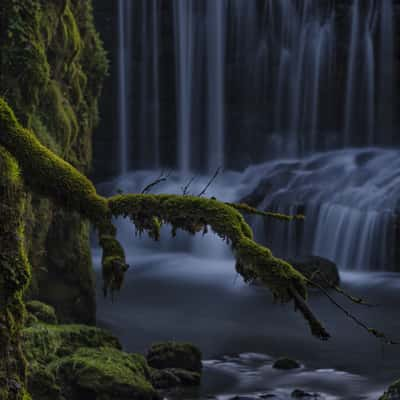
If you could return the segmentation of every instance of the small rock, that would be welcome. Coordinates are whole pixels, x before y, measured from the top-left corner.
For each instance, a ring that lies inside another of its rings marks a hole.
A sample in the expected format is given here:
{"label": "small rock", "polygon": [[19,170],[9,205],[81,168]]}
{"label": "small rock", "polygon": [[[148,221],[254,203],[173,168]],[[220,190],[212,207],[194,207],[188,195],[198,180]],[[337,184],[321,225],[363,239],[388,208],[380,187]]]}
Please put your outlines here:
{"label": "small rock", "polygon": [[288,370],[300,368],[301,365],[295,360],[287,358],[280,358],[282,359],[278,359],[273,365],[273,368],[277,369]]}

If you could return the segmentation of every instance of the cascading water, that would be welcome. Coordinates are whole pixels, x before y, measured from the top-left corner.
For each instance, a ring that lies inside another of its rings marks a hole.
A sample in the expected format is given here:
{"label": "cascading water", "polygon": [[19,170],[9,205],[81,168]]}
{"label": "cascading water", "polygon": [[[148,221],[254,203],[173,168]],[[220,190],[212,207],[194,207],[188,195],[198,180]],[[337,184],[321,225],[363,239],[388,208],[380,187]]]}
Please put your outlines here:
{"label": "cascading water", "polygon": [[176,64],[177,85],[177,125],[179,138],[178,143],[178,152],[179,156],[178,165],[180,170],[186,175],[190,169],[191,155],[191,144],[192,120],[191,118],[193,110],[192,103],[192,85],[194,78],[193,74],[194,54],[194,46],[193,41],[195,40],[194,15],[194,4],[192,0],[184,1],[178,0],[174,0],[175,35],[177,59]]}
{"label": "cascading water", "polygon": [[123,174],[127,172],[129,167],[129,155],[128,150],[129,140],[130,122],[128,109],[129,105],[130,68],[131,66],[131,19],[132,13],[131,2],[128,0],[118,0],[118,87],[118,122],[120,149],[119,153],[120,163],[120,173]]}
{"label": "cascading water", "polygon": [[208,156],[207,168],[210,173],[220,167],[224,167],[224,143],[225,139],[224,130],[224,106],[225,100],[224,96],[225,78],[224,70],[225,64],[225,28],[226,10],[225,0],[208,0],[206,4],[207,12],[207,28],[208,40],[207,44],[209,51],[207,54],[208,60],[208,147],[207,158]]}
{"label": "cascading water", "polygon": [[251,185],[258,190],[249,195],[249,186],[244,193],[248,200],[253,201],[261,208],[289,214],[305,213],[306,221],[288,224],[272,221],[255,220],[256,235],[279,255],[288,258],[313,254],[333,260],[343,269],[362,270],[397,270],[398,257],[393,246],[398,240],[397,226],[400,195],[400,152],[395,150],[364,149],[366,150],[345,150],[319,154],[303,159],[282,160],[251,168],[245,172],[243,179],[249,181],[251,176],[263,176],[262,181]]}
{"label": "cascading water", "polygon": [[[159,0],[136,0],[133,7],[130,1],[119,0],[119,109],[121,173],[126,173],[130,164],[140,169],[175,168],[184,176],[214,171],[220,166],[229,168],[244,167],[273,158],[292,157],[291,168],[277,161],[281,173],[274,170],[274,163],[256,169],[258,175],[275,182],[260,206],[293,213],[299,204],[306,210],[308,223],[303,226],[273,224],[274,238],[265,238],[273,250],[284,257],[312,253],[334,259],[344,268],[363,269],[394,269],[395,255],[390,253],[387,244],[394,239],[395,199],[396,192],[389,194],[384,190],[397,180],[389,170],[399,167],[388,152],[352,150],[333,152],[326,159],[317,152],[353,146],[391,145],[394,139],[396,93],[395,84],[395,10],[392,0],[353,0],[344,4],[334,1],[298,0],[176,0],[165,3]],[[376,207],[375,193],[385,196],[385,208]],[[371,160],[362,165],[358,161],[371,152]],[[365,202],[358,202],[356,193],[363,193]],[[326,179],[332,185],[323,185],[321,179]],[[320,160],[311,168],[313,157]],[[130,76],[132,70],[137,72],[134,79]],[[349,173],[355,180],[345,180]],[[130,26],[136,14],[135,27]],[[332,170],[339,175],[328,174]]]}

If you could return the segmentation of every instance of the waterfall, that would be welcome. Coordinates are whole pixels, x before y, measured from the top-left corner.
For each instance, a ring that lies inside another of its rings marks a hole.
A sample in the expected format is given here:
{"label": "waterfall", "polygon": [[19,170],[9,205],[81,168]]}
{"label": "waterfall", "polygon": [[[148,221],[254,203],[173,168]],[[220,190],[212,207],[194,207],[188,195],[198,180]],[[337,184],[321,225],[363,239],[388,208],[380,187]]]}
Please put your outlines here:
{"label": "waterfall", "polygon": [[211,173],[217,169],[224,166],[224,143],[225,139],[224,130],[224,101],[225,73],[224,75],[225,46],[225,0],[208,0],[207,4],[208,32],[208,50],[207,56],[208,64],[208,166],[207,170]]}
{"label": "waterfall", "polygon": [[194,27],[194,4],[193,0],[174,0],[175,35],[176,47],[177,104],[177,120],[179,140],[178,141],[178,164],[179,168],[183,174],[187,174],[190,170],[192,154],[191,153],[192,113],[193,109],[192,104],[192,92],[194,53],[195,30]]}
{"label": "waterfall", "polygon": [[242,178],[242,182],[250,182],[255,176],[262,177],[262,181],[248,185],[242,195],[255,199],[256,191],[249,195],[250,188],[264,188],[262,192],[264,197],[258,204],[258,208],[289,214],[304,213],[307,218],[303,221],[286,224],[279,221],[254,219],[253,224],[257,238],[270,247],[279,256],[288,258],[312,254],[324,257],[336,262],[342,269],[361,270],[397,270],[398,261],[392,245],[399,240],[396,230],[400,200],[400,155],[398,150],[373,149],[345,150],[318,154],[302,159],[277,161],[249,168]]}
{"label": "waterfall", "polygon": [[130,71],[131,65],[131,35],[130,31],[131,25],[131,2],[128,0],[118,0],[118,110],[119,150],[120,167],[119,170],[121,174],[127,173],[129,166],[129,152],[128,148],[129,142],[130,123],[128,110],[129,104]]}
{"label": "waterfall", "polygon": [[[344,5],[340,2],[311,0],[174,0],[165,4],[159,0],[119,1],[118,63],[120,152],[121,170],[126,171],[128,166],[142,168],[176,167],[183,173],[215,170],[219,166],[239,168],[274,157],[309,155],[317,151],[353,146],[391,145],[399,140],[394,136],[395,118],[395,24],[393,0],[351,0]],[[135,160],[128,160],[134,154]],[[132,14],[136,16],[134,25]]]}
{"label": "waterfall", "polygon": [[[120,173],[125,176],[130,168],[143,170],[169,168],[177,170],[185,183],[190,175],[211,174],[219,167],[238,170],[269,161],[265,166],[249,168],[265,183],[262,206],[289,213],[306,210],[308,222],[303,225],[272,223],[273,238],[265,236],[266,243],[282,256],[312,253],[334,259],[344,268],[375,269],[392,269],[395,263],[387,243],[393,241],[397,209],[395,183],[400,183],[396,174],[400,167],[390,151],[371,149],[375,146],[400,145],[400,139],[395,135],[398,118],[393,110],[397,102],[395,48],[396,25],[394,0],[350,0],[345,2],[329,0],[176,0],[165,2],[158,0],[118,0],[118,116]],[[255,228],[261,238],[265,233],[264,225],[259,221]]]}
{"label": "waterfall", "polygon": [[394,20],[393,5],[392,1],[381,1],[380,18],[380,53],[378,58],[380,67],[379,80],[378,107],[379,117],[379,125],[386,133],[390,138],[390,144],[392,141],[393,132],[394,94],[393,86],[394,78],[394,66],[395,62],[394,53]]}

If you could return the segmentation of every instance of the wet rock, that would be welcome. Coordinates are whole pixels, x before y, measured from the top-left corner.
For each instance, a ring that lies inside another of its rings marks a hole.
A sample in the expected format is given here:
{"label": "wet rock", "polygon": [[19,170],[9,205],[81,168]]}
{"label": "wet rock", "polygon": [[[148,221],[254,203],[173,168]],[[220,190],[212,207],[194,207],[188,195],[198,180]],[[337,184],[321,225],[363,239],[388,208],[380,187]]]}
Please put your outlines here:
{"label": "wet rock", "polygon": [[288,261],[294,268],[300,272],[305,276],[324,288],[330,288],[339,285],[340,281],[339,273],[336,264],[328,260],[321,257],[315,256],[303,256],[305,257],[289,260]]}
{"label": "wet rock", "polygon": [[273,368],[277,369],[286,370],[296,369],[300,368],[301,365],[295,360],[288,358],[280,358],[282,359],[278,359],[273,365]]}
{"label": "wet rock", "polygon": [[398,380],[390,386],[386,392],[381,396],[379,400],[400,400],[400,380]]}
{"label": "wet rock", "polygon": [[187,343],[166,342],[153,345],[149,350],[147,356],[148,365],[156,369],[179,369],[197,373],[201,373],[202,369],[202,365],[201,361],[202,357],[201,352],[194,346]]}

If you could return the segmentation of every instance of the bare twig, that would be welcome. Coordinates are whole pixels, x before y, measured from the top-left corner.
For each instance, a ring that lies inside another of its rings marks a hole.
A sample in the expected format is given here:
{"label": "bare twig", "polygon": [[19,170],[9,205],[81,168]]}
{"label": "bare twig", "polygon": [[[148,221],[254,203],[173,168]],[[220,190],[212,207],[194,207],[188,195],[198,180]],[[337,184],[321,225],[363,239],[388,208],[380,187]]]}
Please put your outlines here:
{"label": "bare twig", "polygon": [[248,205],[249,204],[243,203],[225,203],[228,205],[243,213],[248,214],[257,215],[265,217],[270,217],[287,221],[298,220],[304,220],[305,216],[300,214],[291,216],[292,215],[288,215],[279,213],[264,211],[258,209]]}
{"label": "bare twig", "polygon": [[333,288],[337,293],[341,294],[347,298],[347,299],[356,304],[362,305],[371,308],[380,306],[377,304],[373,304],[365,302],[362,298],[353,296],[342,289],[341,287],[337,286],[333,286]]}
{"label": "bare twig", "polygon": [[370,334],[381,340],[385,344],[398,345],[400,342],[395,341],[388,338],[384,333],[377,330],[373,328],[368,327],[366,323],[362,321],[350,312],[340,304],[320,285],[306,278],[310,285],[314,286],[322,292],[329,300],[329,301],[345,314],[346,316],[352,320],[359,326],[365,330]]}
{"label": "bare twig", "polygon": [[143,194],[147,193],[155,186],[165,181],[170,177],[171,173],[171,171],[164,175],[164,171],[162,171],[157,179],[148,184],[142,191],[141,193]]}
{"label": "bare twig", "polygon": [[331,283],[327,278],[321,271],[322,270],[316,269],[313,273],[309,279],[315,286],[315,284],[314,278],[318,275],[322,278],[329,287],[345,297],[352,302],[356,304],[361,305],[372,308],[372,307],[376,307],[379,305],[365,302],[362,298],[354,296],[344,290],[340,287]]}
{"label": "bare twig", "polygon": [[210,186],[217,177],[219,174],[222,168],[220,167],[218,167],[214,174],[206,185],[203,189],[198,195],[198,197],[200,197],[204,195]]}
{"label": "bare twig", "polygon": [[189,189],[191,185],[195,180],[197,177],[195,174],[188,182],[185,186],[182,187],[182,193],[184,196],[189,194]]}

